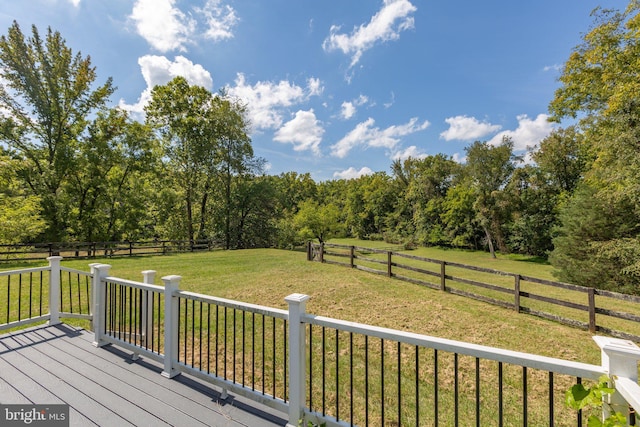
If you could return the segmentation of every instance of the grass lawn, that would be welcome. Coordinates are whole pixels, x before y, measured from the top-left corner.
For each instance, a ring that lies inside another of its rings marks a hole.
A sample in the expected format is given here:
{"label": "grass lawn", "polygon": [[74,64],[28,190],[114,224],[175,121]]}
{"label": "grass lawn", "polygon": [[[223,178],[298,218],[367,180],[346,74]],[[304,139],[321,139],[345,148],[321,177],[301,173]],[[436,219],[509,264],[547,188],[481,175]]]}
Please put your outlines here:
{"label": "grass lawn", "polygon": [[272,249],[255,249],[133,258],[118,258],[103,260],[62,261],[64,266],[88,270],[88,262],[104,262],[112,265],[111,275],[128,279],[142,281],[142,270],[157,270],[156,284],[162,284],[160,277],[175,274],[182,276],[181,289],[278,308],[286,308],[285,297],[292,293],[303,293],[312,296],[306,308],[310,313],[457,340],[597,364],[600,357],[599,350],[587,332],[470,299],[348,268],[306,261],[305,253]]}
{"label": "grass lawn", "polygon": [[[342,266],[308,262],[304,252],[268,249],[221,251],[145,257],[62,261],[64,266],[87,271],[90,262],[102,262],[112,265],[110,275],[141,282],[143,270],[157,270],[156,284],[162,284],[161,277],[174,274],[182,276],[180,289],[278,308],[286,308],[285,297],[293,293],[303,293],[312,296],[306,307],[309,313],[445,338],[600,365],[600,352],[588,332],[459,296]],[[441,376],[442,388],[441,405],[449,412],[452,406],[451,385],[451,360],[443,359]],[[540,412],[539,419],[545,420],[545,407],[538,408],[533,402],[537,393],[543,394],[546,378],[532,375],[530,390],[532,411]],[[473,390],[473,358],[461,357],[461,387]],[[426,351],[421,365],[425,381],[420,395],[429,396],[429,357]],[[466,264],[481,263],[480,258],[463,258],[468,252],[442,251],[456,256],[445,259]],[[483,389],[483,408],[494,408],[495,392]],[[559,377],[555,385],[557,396],[561,396],[570,383]],[[492,368],[488,364],[482,375],[488,384],[496,384]],[[505,402],[508,408],[517,407],[518,391],[513,391]],[[415,250],[412,254],[434,258],[443,258],[436,254]],[[484,409],[483,419],[492,420],[494,409]],[[522,424],[514,412],[506,425]],[[425,402],[421,419],[428,420],[429,405]],[[390,348],[385,366],[396,359]],[[347,357],[342,356],[340,364],[343,373]],[[414,350],[405,346],[402,358]],[[412,379],[403,380],[403,388],[412,384]],[[411,415],[402,415],[407,424],[411,424]],[[314,364],[314,373],[321,367],[317,358]],[[521,374],[516,370],[509,375],[515,379]],[[390,404],[388,415],[392,418],[394,404]],[[393,384],[396,378],[388,377],[385,382]],[[524,262],[530,269],[539,264]],[[517,389],[517,379],[516,386],[506,383],[505,387]],[[469,403],[468,413],[473,413],[473,405]],[[317,334],[313,348],[320,342]],[[503,260],[517,265],[519,261]],[[411,372],[410,365],[403,374]],[[564,419],[556,425],[565,425]],[[379,385],[371,384],[372,390]],[[328,379],[333,380],[329,371]]]}

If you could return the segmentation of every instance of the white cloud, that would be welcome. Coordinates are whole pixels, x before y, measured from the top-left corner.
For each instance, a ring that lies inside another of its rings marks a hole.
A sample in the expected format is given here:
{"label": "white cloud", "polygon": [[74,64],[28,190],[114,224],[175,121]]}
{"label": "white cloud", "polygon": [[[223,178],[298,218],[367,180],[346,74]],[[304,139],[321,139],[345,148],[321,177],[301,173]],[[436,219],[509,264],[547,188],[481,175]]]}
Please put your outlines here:
{"label": "white cloud", "polygon": [[247,106],[250,121],[254,129],[276,129],[281,127],[283,120],[282,109],[299,103],[313,95],[317,95],[321,89],[319,80],[312,78],[308,80],[309,84],[307,92],[301,87],[288,81],[283,80],[277,83],[266,81],[260,81],[252,85],[247,83],[244,74],[238,73],[234,86],[227,88],[229,94],[242,100]]}
{"label": "white cloud", "polygon": [[352,102],[348,102],[346,101],[342,103],[341,108],[341,117],[345,119],[349,119],[354,116],[356,112],[356,108]]}
{"label": "white cloud", "polygon": [[456,162],[460,164],[465,164],[467,160],[467,157],[458,153],[454,153],[452,157],[452,159]]}
{"label": "white cloud", "polygon": [[194,7],[187,14],[176,6],[176,0],[136,0],[129,18],[134,22],[137,33],[141,36],[154,48],[161,52],[166,52],[174,50],[185,51],[187,45],[195,43],[200,37],[217,41],[233,37],[232,29],[238,21],[235,11],[231,6],[223,5],[221,0],[207,0],[204,7]]}
{"label": "white cloud", "polygon": [[80,4],[81,0],[69,0],[69,1],[74,7],[78,7]]}
{"label": "white cloud", "polygon": [[347,120],[353,117],[357,111],[356,107],[361,106],[365,104],[369,101],[368,96],[360,95],[359,97],[351,101],[346,101],[341,104],[341,110],[340,117]]}
{"label": "white cloud", "polygon": [[396,126],[394,125],[382,130],[374,126],[375,121],[372,117],[363,122],[359,123],[355,128],[339,141],[335,144],[331,146],[333,156],[343,158],[355,147],[361,145],[368,147],[384,147],[393,150],[400,141],[400,137],[412,134],[427,128],[431,124],[427,121],[419,123],[417,118],[413,118],[405,124]]}
{"label": "white cloud", "polygon": [[459,116],[446,118],[445,121],[449,125],[449,129],[441,133],[439,136],[447,141],[456,140],[473,140],[481,138],[489,134],[499,131],[502,127],[499,125],[494,125],[490,123],[478,121],[475,117]]}
{"label": "white cloud", "polygon": [[561,71],[563,68],[563,66],[559,64],[554,64],[552,65],[543,67],[543,71],[547,72],[550,71]]}
{"label": "white cloud", "polygon": [[323,93],[324,89],[324,85],[323,87],[320,79],[311,77],[307,81],[307,87],[309,92],[309,96],[319,96]]}
{"label": "white cloud", "polygon": [[405,160],[409,158],[418,159],[422,159],[428,156],[419,148],[413,145],[403,150],[397,152],[390,158],[393,160]]}
{"label": "white cloud", "polygon": [[339,50],[348,55],[352,55],[350,68],[357,64],[364,52],[372,48],[376,43],[399,39],[401,32],[414,27],[414,19],[411,15],[418,9],[407,0],[384,0],[382,8],[373,16],[368,24],[363,24],[354,28],[350,35],[339,32],[341,27],[333,25],[330,29],[330,35],[323,41],[323,50],[328,51]]}
{"label": "white cloud", "polygon": [[309,150],[318,156],[320,152],[319,146],[325,131],[316,117],[313,109],[306,111],[299,110],[295,113],[295,117],[286,123],[275,133],[274,140],[279,142],[288,143],[293,143],[295,151],[302,151]]}
{"label": "white cloud", "polygon": [[138,117],[142,117],[144,113],[144,108],[150,100],[152,90],[154,86],[166,84],[174,78],[178,76],[184,77],[190,85],[198,85],[210,90],[213,86],[213,81],[210,73],[199,64],[195,64],[183,56],[176,56],[173,62],[164,56],[150,55],[145,55],[138,59],[142,74],[147,86],[136,103],[131,105],[125,103],[124,100],[120,100],[119,105],[122,108],[133,113]]}
{"label": "white cloud", "polygon": [[515,130],[507,130],[499,133],[487,142],[495,147],[502,144],[503,138],[508,137],[512,139],[514,143],[514,151],[522,151],[537,144],[546,137],[553,131],[553,125],[548,120],[548,115],[544,114],[539,114],[533,121],[525,114],[517,116],[518,126]]}
{"label": "white cloud", "polygon": [[233,37],[232,30],[239,20],[234,9],[228,5],[222,5],[220,0],[208,0],[203,8],[193,8],[198,14],[202,14],[205,18],[207,23],[207,28],[204,33],[204,37],[215,41],[227,39]]}
{"label": "white cloud", "polygon": [[139,35],[143,37],[153,47],[162,52],[173,50],[186,51],[185,44],[190,42],[189,37],[194,31],[196,26],[196,22],[174,6],[176,0],[137,0],[134,5],[130,18],[135,22],[136,29]]}
{"label": "white cloud", "polygon": [[337,179],[346,179],[346,180],[358,178],[365,175],[371,175],[374,173],[371,169],[367,167],[363,167],[359,170],[356,170],[353,166],[347,169],[339,172],[334,172],[333,177]]}

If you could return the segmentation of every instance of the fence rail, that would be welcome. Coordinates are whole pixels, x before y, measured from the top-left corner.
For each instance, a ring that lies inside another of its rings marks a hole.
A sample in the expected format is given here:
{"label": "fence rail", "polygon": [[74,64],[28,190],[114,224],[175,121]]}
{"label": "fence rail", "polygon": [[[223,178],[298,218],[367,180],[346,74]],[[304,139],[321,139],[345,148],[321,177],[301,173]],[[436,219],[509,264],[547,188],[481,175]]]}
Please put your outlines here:
{"label": "fence rail", "polygon": [[8,245],[4,244],[0,245],[0,262],[23,260],[41,260],[51,256],[62,256],[67,259],[106,257],[139,256],[199,251],[210,251],[221,246],[213,240],[154,240],[152,241],[114,241],[92,242],[65,242],[16,244]]}
{"label": "fence rail", "polygon": [[592,333],[603,333],[619,338],[640,342],[640,296],[631,295],[548,280],[486,268],[416,256],[405,253],[346,245],[326,244],[317,245],[310,242],[307,251],[308,260],[349,267],[470,298],[586,330]]}

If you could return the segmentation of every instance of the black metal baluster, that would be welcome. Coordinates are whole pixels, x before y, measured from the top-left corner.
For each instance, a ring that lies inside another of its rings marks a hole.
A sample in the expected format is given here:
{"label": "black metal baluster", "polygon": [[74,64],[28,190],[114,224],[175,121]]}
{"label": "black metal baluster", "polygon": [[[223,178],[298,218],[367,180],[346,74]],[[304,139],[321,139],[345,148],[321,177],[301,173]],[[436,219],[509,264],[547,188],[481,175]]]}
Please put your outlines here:
{"label": "black metal baluster", "polygon": [[203,353],[202,354],[203,348],[202,336],[203,328],[202,322],[203,318],[203,303],[201,300],[199,303],[199,370],[202,371],[202,367]]}
{"label": "black metal baluster", "polygon": [[476,356],[475,363],[476,370],[475,375],[475,379],[476,409],[476,426],[479,427],[480,425],[480,359]]}
{"label": "black metal baluster", "polygon": [[80,275],[80,274],[77,274],[77,280],[78,298],[78,309],[80,314],[82,314],[81,292]]}
{"label": "black metal baluster", "polygon": [[224,345],[224,356],[223,365],[224,373],[223,377],[226,381],[227,377],[227,308],[225,305],[224,310],[224,331],[223,335]]}
{"label": "black metal baluster", "polygon": [[365,426],[369,426],[369,397],[368,376],[368,370],[369,365],[368,356],[368,335],[365,335]]}
{"label": "black metal baluster", "polygon": [[265,392],[265,383],[266,385],[265,376],[265,352],[266,354],[265,347],[265,315],[263,314],[261,315],[262,319],[262,364],[261,368],[262,382],[262,393],[264,396]]}
{"label": "black metal baluster", "polygon": [[33,301],[32,294],[33,278],[33,274],[34,273],[30,272],[29,283],[29,318],[33,317],[32,316],[32,307]]}
{"label": "black metal baluster", "polygon": [[528,418],[527,397],[527,367],[523,367],[523,375],[522,379],[523,383],[523,426],[527,427],[528,423]]}
{"label": "black metal baluster", "polygon": [[313,331],[312,329],[313,325],[309,323],[309,383],[308,393],[309,403],[309,409],[313,412],[313,380]]}
{"label": "black metal baluster", "polygon": [[417,344],[415,347],[415,393],[416,391],[415,400],[415,423],[417,427],[420,424],[419,421],[419,384],[420,380],[419,371],[419,347]]}
{"label": "black metal baluster", "polygon": [[381,339],[381,425],[384,426],[385,424],[385,404],[384,399],[385,395],[384,384],[384,370],[385,372],[384,365],[384,339]]}
{"label": "black metal baluster", "polygon": [[[69,296],[70,312],[73,313],[73,306],[72,289],[71,272],[68,272],[68,278]],[[62,270],[60,273],[61,278],[60,283],[61,289],[62,287],[62,282],[63,284],[62,277]],[[62,306],[61,304],[61,308],[62,310]]]}
{"label": "black metal baluster", "polygon": [[216,323],[215,328],[216,332],[215,337],[215,355],[216,353],[215,360],[215,375],[218,376],[218,365],[219,343],[219,307],[220,306],[216,305]]}
{"label": "black metal baluster", "polygon": [[323,325],[322,330],[322,415],[325,416],[326,412],[326,400],[325,393],[326,395],[325,380],[325,361],[326,357],[325,352],[326,354],[325,343],[326,333],[326,329]]}
{"label": "black metal baluster", "polygon": [[349,350],[350,358],[349,362],[350,380],[349,379],[350,387],[350,425],[353,426],[354,424],[354,416],[353,411],[354,413],[353,389],[353,333],[349,331]]}
{"label": "black metal baluster", "polygon": [[158,299],[157,318],[158,331],[157,348],[157,353],[160,354],[161,331],[161,306],[162,308],[161,301],[162,294],[159,291],[157,294]]}
{"label": "black metal baluster", "polygon": [[242,386],[244,389],[245,383],[245,310],[242,310]]}
{"label": "black metal baluster", "polygon": [[19,274],[18,277],[18,321],[22,320],[21,319],[22,303],[21,304],[22,288],[22,274]]}
{"label": "black metal baluster", "polygon": [[[177,304],[178,308],[178,319],[176,320],[178,333],[177,334],[177,346],[176,346],[178,350],[177,359],[179,363],[180,360],[180,354],[179,348],[180,350],[180,330],[181,308],[181,299],[179,296],[178,298]],[[171,298],[170,296],[165,294],[165,298]],[[186,339],[186,334],[185,336],[185,341]]]}
{"label": "black metal baluster", "polygon": [[237,311],[234,307],[233,312],[233,331],[232,335],[233,339],[232,354],[233,358],[232,369],[232,381],[235,385],[236,381],[236,362],[235,364],[236,356],[236,311]]}
{"label": "black metal baluster", "polygon": [[457,426],[459,425],[459,379],[458,377],[459,373],[458,358],[458,354],[454,352],[454,425]]}
{"label": "black metal baluster", "polygon": [[251,349],[252,353],[251,358],[251,364],[252,368],[251,375],[251,390],[255,392],[255,312],[252,312],[252,342]]}
{"label": "black metal baluster", "polygon": [[[577,415],[577,425],[578,427],[582,427],[583,423],[582,418],[582,411],[583,410],[579,409]],[[577,377],[577,379],[576,383],[578,384],[582,384],[582,379],[581,377]]]}
{"label": "black metal baluster", "polygon": [[210,335],[211,337],[210,330],[210,316],[211,304],[207,302],[207,374],[210,374]]}
{"label": "black metal baluster", "polygon": [[276,394],[276,319],[277,318],[273,317],[272,324],[272,343],[273,341],[272,350],[272,379],[273,383],[272,390],[272,396],[275,400]]}
{"label": "black metal baluster", "polygon": [[284,392],[283,399],[286,403],[288,401],[287,396],[287,340],[287,321],[285,318],[283,321],[283,339],[284,343],[283,360],[284,380],[283,378],[284,386]]}
{"label": "black metal baluster", "polygon": [[402,426],[401,425],[401,408],[402,410],[401,401],[401,344],[399,341],[397,344],[397,357],[398,371],[397,376],[398,398],[398,423],[397,421],[398,427]]}
{"label": "black metal baluster", "polygon": [[339,397],[340,393],[339,382],[339,331],[340,330],[336,329],[335,345],[336,365],[336,418],[339,422],[340,419],[339,414]]}
{"label": "black metal baluster", "polygon": [[499,427],[503,427],[503,417],[504,419],[503,410],[504,403],[503,400],[503,363],[499,361],[498,366],[498,380],[499,384],[498,395],[498,409]]}
{"label": "black metal baluster", "polygon": [[[43,271],[41,271],[40,274],[40,288],[39,307],[39,316],[42,316],[42,312],[43,292]],[[9,299],[6,300],[9,301]]]}
{"label": "black metal baluster", "polygon": [[191,367],[194,368],[195,350],[195,301],[193,298],[191,301],[192,305],[191,316],[192,316],[191,333]]}
{"label": "black metal baluster", "polygon": [[11,279],[10,281],[11,276],[7,275],[7,305],[6,322],[4,323],[10,323],[10,300],[11,302],[10,295],[10,290],[11,284],[10,286]]}
{"label": "black metal baluster", "polygon": [[549,416],[550,424],[548,424],[552,427],[554,426],[554,401],[553,403],[554,395],[554,389],[553,391],[554,379],[553,372],[549,371]]}
{"label": "black metal baluster", "polygon": [[89,276],[87,275],[85,275],[85,284],[87,299],[87,314],[91,314],[91,305],[89,287]]}

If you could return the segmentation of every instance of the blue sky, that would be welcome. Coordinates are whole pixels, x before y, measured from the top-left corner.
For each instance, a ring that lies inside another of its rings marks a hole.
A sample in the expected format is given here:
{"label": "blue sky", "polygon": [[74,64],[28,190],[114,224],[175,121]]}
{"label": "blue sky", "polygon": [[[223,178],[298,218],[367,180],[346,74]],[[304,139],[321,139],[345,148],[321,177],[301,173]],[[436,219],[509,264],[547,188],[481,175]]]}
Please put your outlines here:
{"label": "blue sky", "polygon": [[100,83],[112,76],[118,89],[110,100],[141,120],[150,89],[179,75],[214,92],[224,88],[247,103],[255,155],[267,160],[270,175],[290,171],[309,173],[316,180],[348,178],[379,171],[389,172],[392,160],[444,153],[464,162],[465,147],[478,139],[498,145],[504,135],[513,137],[516,149],[522,152],[549,134],[553,126],[546,121],[547,107],[553,96],[562,65],[592,23],[591,12],[595,7],[624,8],[627,4],[619,0],[540,0],[533,2],[506,0],[470,1],[366,0],[107,0],[0,0],[0,29],[4,34],[15,19],[27,34],[34,23],[43,35],[48,27],[61,32],[70,48],[91,56]]}

